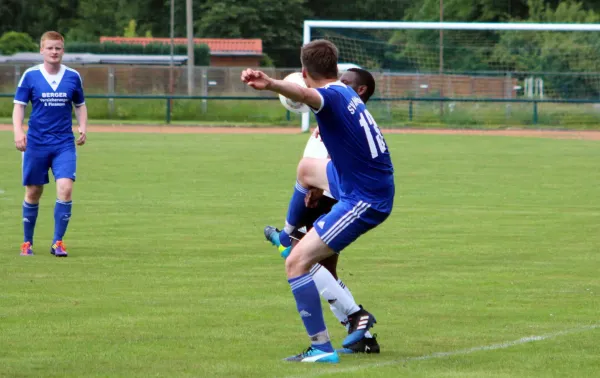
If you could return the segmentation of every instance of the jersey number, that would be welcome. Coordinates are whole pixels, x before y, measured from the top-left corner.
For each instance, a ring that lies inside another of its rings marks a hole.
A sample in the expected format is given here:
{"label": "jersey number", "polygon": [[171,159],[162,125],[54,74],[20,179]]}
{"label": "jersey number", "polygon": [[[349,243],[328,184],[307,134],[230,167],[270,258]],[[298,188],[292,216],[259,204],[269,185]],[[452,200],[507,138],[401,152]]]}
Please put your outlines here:
{"label": "jersey number", "polygon": [[382,134],[380,130],[372,116],[369,111],[365,109],[364,112],[360,112],[360,119],[359,121],[365,132],[372,158],[376,158],[379,154],[377,147],[373,138],[373,133],[371,130],[371,128],[375,131],[375,139],[379,148],[379,151],[382,153],[386,152],[387,148]]}

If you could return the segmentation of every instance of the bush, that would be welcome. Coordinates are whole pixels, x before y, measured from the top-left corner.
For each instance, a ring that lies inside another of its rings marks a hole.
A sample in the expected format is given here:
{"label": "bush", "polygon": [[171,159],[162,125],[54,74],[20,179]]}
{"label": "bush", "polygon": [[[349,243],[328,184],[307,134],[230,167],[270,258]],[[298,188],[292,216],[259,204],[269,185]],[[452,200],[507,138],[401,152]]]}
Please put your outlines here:
{"label": "bush", "polygon": [[38,51],[39,47],[28,34],[13,31],[9,31],[4,33],[0,39],[0,52],[5,55],[11,55],[15,53],[22,52],[31,52]]}
{"label": "bush", "polygon": [[263,67],[275,67],[274,61],[273,60],[270,56],[265,53],[264,52],[260,62],[260,66]]}
{"label": "bush", "polygon": [[95,42],[71,42],[65,46],[65,52],[70,53],[74,53],[91,52],[96,48],[95,46],[99,44]]}

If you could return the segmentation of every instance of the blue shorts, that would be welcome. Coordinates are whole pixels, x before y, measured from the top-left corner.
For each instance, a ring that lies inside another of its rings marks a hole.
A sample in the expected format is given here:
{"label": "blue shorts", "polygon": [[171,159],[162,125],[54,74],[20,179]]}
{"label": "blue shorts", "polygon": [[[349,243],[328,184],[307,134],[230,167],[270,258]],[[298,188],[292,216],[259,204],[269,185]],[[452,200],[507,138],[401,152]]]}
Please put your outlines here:
{"label": "blue shorts", "polygon": [[23,154],[22,161],[22,183],[24,186],[31,185],[44,185],[49,183],[49,176],[48,172],[51,168],[55,179],[68,178],[75,181],[76,173],[76,150],[74,145],[58,146],[54,148],[44,148],[28,147]]}
{"label": "blue shorts", "polygon": [[339,201],[341,197],[341,193],[339,180],[339,176],[336,169],[331,161],[329,161],[326,168],[326,172],[329,186],[329,191],[333,197],[335,199]]}
{"label": "blue shorts", "polygon": [[390,214],[372,209],[370,204],[360,200],[352,201],[341,198],[342,194],[339,182],[339,176],[333,164],[330,161],[327,166],[327,176],[329,184],[329,190],[332,196],[339,201],[332,208],[329,213],[323,215],[314,222],[313,226],[322,241],[326,244],[334,251],[338,253],[353,242],[360,236],[385,221]]}
{"label": "blue shorts", "polygon": [[335,252],[338,253],[357,239],[358,237],[382,223],[389,215],[389,213],[384,213],[370,208],[370,204],[360,201],[355,204],[342,200],[335,204],[329,213],[323,215],[314,222],[313,227],[323,242]]}

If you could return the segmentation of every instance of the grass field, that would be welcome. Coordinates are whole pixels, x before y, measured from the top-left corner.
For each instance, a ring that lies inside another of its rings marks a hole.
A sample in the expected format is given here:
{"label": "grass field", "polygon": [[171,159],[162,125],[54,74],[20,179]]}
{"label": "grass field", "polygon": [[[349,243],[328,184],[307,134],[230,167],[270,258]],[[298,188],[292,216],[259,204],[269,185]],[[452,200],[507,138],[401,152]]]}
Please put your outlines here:
{"label": "grass field", "polygon": [[[0,376],[5,377],[319,377],[592,377],[600,372],[600,297],[600,196],[600,145],[595,141],[472,136],[388,135],[396,169],[397,195],[394,212],[388,221],[343,252],[340,274],[357,299],[378,317],[377,332],[383,349],[380,355],[344,356],[337,366],[283,363],[280,359],[300,351],[308,345],[278,254],[263,240],[262,229],[265,224],[281,225],[294,181],[295,165],[302,152],[307,135],[240,135],[90,134],[87,145],[79,149],[79,162],[72,221],[65,240],[71,257],[57,260],[48,253],[53,224],[54,186],[46,187],[35,237],[36,257],[20,257],[21,217],[20,155],[12,148],[10,132],[0,132],[0,228],[3,242],[0,251]],[[340,345],[345,333],[325,307],[326,320],[335,344]]]}

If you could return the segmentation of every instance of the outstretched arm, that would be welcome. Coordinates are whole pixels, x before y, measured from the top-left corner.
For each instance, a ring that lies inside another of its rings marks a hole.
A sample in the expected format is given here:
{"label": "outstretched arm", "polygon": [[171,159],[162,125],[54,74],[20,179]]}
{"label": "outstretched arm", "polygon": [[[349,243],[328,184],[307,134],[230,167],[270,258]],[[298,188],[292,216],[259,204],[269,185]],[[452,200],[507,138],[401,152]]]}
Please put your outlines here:
{"label": "outstretched arm", "polygon": [[87,123],[88,119],[87,108],[85,104],[75,107],[75,114],[78,122],[79,128],[80,137],[76,140],[77,145],[83,145],[86,141]]}
{"label": "outstretched arm", "polygon": [[282,95],[290,99],[290,100],[303,103],[315,109],[320,109],[323,101],[321,95],[315,89],[309,88],[304,88],[296,84],[282,80],[276,80],[271,78],[261,71],[256,71],[251,69],[247,69],[242,72],[241,79],[244,83],[257,90],[269,90]]}

